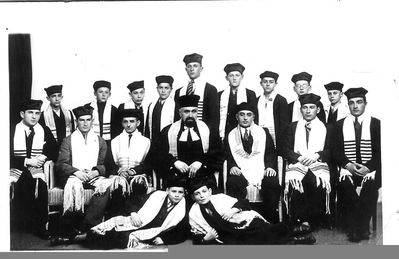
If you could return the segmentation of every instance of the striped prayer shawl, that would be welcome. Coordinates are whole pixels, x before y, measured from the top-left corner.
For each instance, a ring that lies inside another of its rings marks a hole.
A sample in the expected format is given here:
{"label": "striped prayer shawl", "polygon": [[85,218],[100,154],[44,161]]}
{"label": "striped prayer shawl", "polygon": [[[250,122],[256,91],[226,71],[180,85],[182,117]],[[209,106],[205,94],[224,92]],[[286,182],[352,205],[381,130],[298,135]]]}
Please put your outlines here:
{"label": "striped prayer shawl", "polygon": [[[200,98],[198,104],[197,119],[202,121],[203,119],[203,111],[204,105],[203,107],[204,98],[204,94],[206,82],[202,81],[200,78],[196,78],[193,86],[194,88],[194,94],[200,96]],[[180,96],[186,95],[187,89],[187,85],[180,88],[179,95]]]}
{"label": "striped prayer shawl", "polygon": [[[343,126],[344,150],[346,157],[352,162],[356,162],[356,143],[354,123],[355,117],[350,115],[345,118]],[[370,128],[371,116],[364,116],[362,124],[362,128],[360,146],[360,152],[362,164],[367,163],[372,157],[372,144],[370,134]]]}
{"label": "striped prayer shawl", "polygon": [[105,140],[110,140],[111,138],[111,113],[112,107],[111,103],[107,101],[104,109],[103,120],[102,135],[100,135],[100,124],[98,110],[97,101],[91,101],[90,106],[94,108],[93,113],[93,125],[92,127],[95,133],[100,136]]}
{"label": "striped prayer shawl", "polygon": [[[49,104],[48,106],[43,112],[43,114],[46,126],[48,126],[56,140],[59,141],[57,137],[57,131],[54,118],[53,110]],[[72,122],[71,113],[66,109],[62,106],[61,107],[61,111],[64,115],[65,119],[66,131],[66,137],[70,135],[72,131]]]}

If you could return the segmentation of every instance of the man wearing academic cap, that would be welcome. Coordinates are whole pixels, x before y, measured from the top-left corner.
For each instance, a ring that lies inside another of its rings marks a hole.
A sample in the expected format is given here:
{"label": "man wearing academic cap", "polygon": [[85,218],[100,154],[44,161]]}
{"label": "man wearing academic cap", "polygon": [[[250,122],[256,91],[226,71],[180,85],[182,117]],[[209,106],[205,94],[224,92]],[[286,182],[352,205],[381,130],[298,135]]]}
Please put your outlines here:
{"label": "man wearing academic cap", "polygon": [[57,140],[58,146],[60,146],[65,137],[69,136],[75,129],[74,117],[72,111],[66,109],[61,103],[63,99],[62,91],[63,87],[62,85],[54,85],[44,89],[46,91],[47,97],[46,97],[50,104],[45,109],[42,114],[39,121],[40,125],[45,125],[49,127],[55,139]]}
{"label": "man wearing academic cap", "polygon": [[166,127],[162,130],[157,142],[154,145],[154,155],[161,167],[165,180],[172,177],[179,177],[191,180],[198,177],[213,177],[214,170],[220,170],[222,163],[221,143],[217,131],[211,131],[205,123],[197,118],[198,112],[198,105],[200,98],[198,95],[183,95],[177,99],[179,106],[179,111],[181,119]]}
{"label": "man wearing academic cap", "polygon": [[150,103],[148,107],[147,117],[146,121],[145,130],[145,136],[149,138],[153,141],[158,137],[162,129],[177,120],[178,118],[175,119],[175,113],[174,115],[175,106],[175,102],[171,94],[173,88],[173,84],[174,80],[172,76],[166,75],[160,75],[155,78],[157,84],[157,88],[158,96],[157,100]]}
{"label": "man wearing academic cap", "polygon": [[[311,87],[310,83],[312,79],[312,75],[306,72],[300,72],[302,73],[295,74],[293,75],[291,80],[294,84],[293,90],[294,90],[298,97],[299,98],[289,104],[289,109],[290,117],[292,122],[298,121],[302,116],[301,109],[301,105],[299,99],[301,95],[310,93],[311,89]],[[316,115],[324,124],[326,121],[325,116],[325,112],[320,112]],[[324,111],[323,103],[319,102],[318,105],[321,111]]]}
{"label": "man wearing academic cap", "polygon": [[349,108],[346,102],[342,102],[341,99],[343,95],[342,89],[344,85],[342,83],[338,82],[331,82],[325,85],[324,85],[327,91],[328,98],[330,102],[330,104],[326,106],[324,110],[326,116],[327,124],[331,125],[349,115]]}
{"label": "man wearing academic cap", "polygon": [[[333,158],[340,168],[338,187],[338,202],[342,208],[349,240],[353,242],[357,242],[369,238],[369,222],[375,206],[378,196],[378,190],[381,186],[381,151],[380,120],[370,116],[366,111],[367,103],[366,98],[367,90],[362,87],[357,88],[350,88],[344,93],[347,96],[349,109],[351,114],[344,119],[337,122],[334,128],[332,146],[333,154]],[[360,195],[357,194],[356,187],[361,187]]]}
{"label": "man wearing academic cap", "polygon": [[111,95],[111,83],[103,80],[98,80],[93,85],[95,100],[85,105],[93,108],[93,124],[92,122],[94,133],[103,138],[109,146],[111,140],[120,132],[120,124],[118,123],[117,112],[116,107],[111,104],[108,100]]}
{"label": "man wearing academic cap", "polygon": [[58,149],[57,144],[49,128],[45,126],[41,126],[38,122],[41,114],[40,110],[42,104],[42,100],[27,100],[20,104],[20,110],[21,121],[12,127],[10,133],[10,173],[12,193],[11,212],[11,226],[14,227],[13,220],[23,230],[31,230],[40,237],[46,239],[50,236],[46,229],[46,224],[48,221],[48,195],[43,168],[44,163],[49,160],[55,161]]}
{"label": "man wearing academic cap", "polygon": [[225,89],[218,93],[219,98],[220,102],[220,116],[219,133],[222,140],[226,139],[231,130],[235,128],[237,124],[237,120],[235,114],[235,110],[236,106],[243,102],[246,102],[255,106],[256,100],[256,96],[255,92],[243,86],[241,86],[241,82],[244,77],[243,73],[245,68],[242,64],[238,63],[234,63],[228,64],[223,68],[226,74],[226,80],[230,83]]}
{"label": "man wearing academic cap", "polygon": [[218,132],[219,128],[220,116],[219,101],[216,87],[207,82],[201,77],[201,73],[203,69],[202,62],[203,56],[197,53],[193,53],[185,56],[183,60],[186,66],[185,68],[188,76],[189,76],[189,80],[186,85],[176,90],[175,95],[175,100],[176,104],[175,111],[175,118],[179,118],[179,111],[180,107],[178,104],[177,99],[182,96],[187,95],[192,95],[194,94],[200,97],[198,104],[198,108],[197,118],[202,121],[206,123],[210,130]]}
{"label": "man wearing academic cap", "polygon": [[326,144],[327,134],[327,130],[323,122],[316,116],[321,110],[318,105],[320,101],[320,96],[313,94],[302,94],[299,99],[301,106],[302,117],[296,122],[291,123],[287,128],[285,134],[286,136],[283,143],[282,154],[287,161],[284,196],[284,200],[287,206],[291,224],[298,225],[298,228],[307,229],[313,228],[325,223],[329,218],[330,211],[329,200],[329,194],[331,190],[330,181],[330,174],[327,162],[329,158],[329,151]]}
{"label": "man wearing academic cap", "polygon": [[127,87],[129,89],[129,93],[130,99],[126,102],[123,103],[119,105],[118,110],[119,117],[120,119],[120,115],[124,109],[135,109],[139,110],[143,114],[141,118],[140,119],[141,123],[138,127],[138,131],[144,134],[144,126],[146,122],[145,121],[147,110],[144,103],[145,91],[144,81],[142,80],[140,81],[135,81],[129,84]]}
{"label": "man wearing academic cap", "polygon": [[226,185],[227,194],[238,199],[243,199],[247,198],[251,201],[257,201],[251,196],[261,195],[263,200],[263,208],[265,219],[273,223],[278,223],[278,215],[277,211],[281,188],[279,183],[279,179],[277,173],[277,154],[275,150],[272,138],[267,128],[262,128],[254,123],[255,115],[255,105],[245,102],[238,105],[235,110],[236,118],[239,124],[228,134],[228,147],[227,170],[229,172]]}
{"label": "man wearing academic cap", "polygon": [[260,84],[263,90],[263,94],[260,95],[257,101],[258,116],[255,117],[255,123],[264,128],[267,128],[273,139],[274,147],[275,145],[277,152],[280,148],[281,138],[283,133],[285,129],[290,122],[289,113],[289,109],[288,104],[286,98],[277,93],[275,89],[278,83],[279,74],[271,71],[264,71],[260,76]]}
{"label": "man wearing academic cap", "polygon": [[106,178],[106,169],[104,163],[107,151],[107,145],[104,139],[95,133],[92,128],[93,118],[93,108],[89,106],[81,106],[74,109],[73,110],[77,123],[77,129],[69,136],[65,138],[61,146],[58,159],[55,166],[56,185],[64,189],[63,214],[61,235],[75,235],[79,233],[79,225],[84,215],[84,188],[94,188],[96,195],[101,194],[105,192],[110,183]]}

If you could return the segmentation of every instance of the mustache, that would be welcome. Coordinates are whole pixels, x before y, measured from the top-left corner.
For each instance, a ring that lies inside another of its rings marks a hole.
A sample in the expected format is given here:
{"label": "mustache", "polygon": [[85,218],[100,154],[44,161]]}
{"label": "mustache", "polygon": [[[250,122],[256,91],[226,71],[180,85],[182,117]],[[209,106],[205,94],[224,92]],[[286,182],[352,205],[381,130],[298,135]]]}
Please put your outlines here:
{"label": "mustache", "polygon": [[185,125],[186,126],[190,128],[195,126],[196,122],[194,118],[193,118],[190,117],[186,119],[184,123]]}

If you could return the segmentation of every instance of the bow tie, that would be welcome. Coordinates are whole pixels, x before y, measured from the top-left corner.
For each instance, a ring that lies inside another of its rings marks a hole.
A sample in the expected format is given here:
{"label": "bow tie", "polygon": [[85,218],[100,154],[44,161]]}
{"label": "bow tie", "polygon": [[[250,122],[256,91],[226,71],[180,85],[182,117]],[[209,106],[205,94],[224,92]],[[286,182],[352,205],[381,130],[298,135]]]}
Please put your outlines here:
{"label": "bow tie", "polygon": [[184,126],[184,130],[181,135],[179,141],[186,142],[187,142],[188,134],[190,132],[191,137],[193,141],[196,141],[200,139],[198,135],[194,130],[193,128],[190,128],[186,126]]}

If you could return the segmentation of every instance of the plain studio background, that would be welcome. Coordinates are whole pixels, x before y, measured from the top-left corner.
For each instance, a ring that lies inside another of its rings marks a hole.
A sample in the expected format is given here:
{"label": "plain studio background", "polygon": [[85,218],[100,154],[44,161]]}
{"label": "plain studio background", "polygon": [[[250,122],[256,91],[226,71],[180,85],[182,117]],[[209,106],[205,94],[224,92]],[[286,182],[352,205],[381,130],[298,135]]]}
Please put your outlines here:
{"label": "plain studio background", "polygon": [[[54,84],[63,84],[63,104],[70,109],[94,100],[92,84],[97,80],[109,80],[113,86],[110,101],[116,106],[129,99],[127,85],[133,81],[144,80],[146,91],[145,103],[157,98],[155,77],[164,73],[175,77],[174,90],[186,84],[188,79],[182,59],[186,54],[197,52],[204,56],[202,77],[217,87],[219,91],[228,86],[223,69],[227,63],[239,62],[246,67],[242,84],[260,94],[259,74],[268,69],[280,73],[277,89],[289,102],[296,98],[292,88],[291,75],[305,70],[313,75],[312,86],[313,92],[322,96],[323,104],[327,105],[328,101],[324,85],[332,81],[344,82],[344,91],[349,88],[362,86],[369,90],[367,111],[382,121],[383,191],[383,227],[399,209],[397,188],[398,174],[395,170],[396,118],[396,106],[399,95],[398,50],[399,43],[396,26],[399,22],[394,1],[349,1],[345,0],[313,1],[270,1],[172,2],[141,2],[33,3],[0,3],[1,49],[1,84],[8,92],[8,33],[29,33],[31,37],[33,81],[32,98],[44,100],[44,108],[47,104],[44,88]],[[0,211],[9,211],[8,196],[8,127],[3,127],[2,132],[4,159],[1,176]],[[0,250],[9,250],[8,231],[3,231],[4,242],[0,242]],[[8,229],[9,216],[5,213],[2,217],[0,229]],[[0,103],[4,111],[8,110],[8,101],[4,100]],[[384,237],[384,244],[399,242],[391,241]],[[8,122],[8,111],[2,117]]]}

